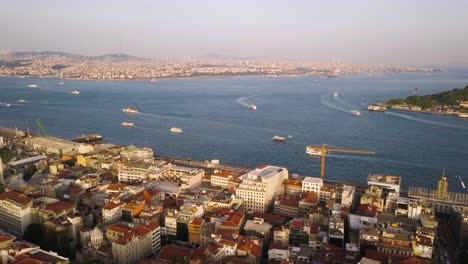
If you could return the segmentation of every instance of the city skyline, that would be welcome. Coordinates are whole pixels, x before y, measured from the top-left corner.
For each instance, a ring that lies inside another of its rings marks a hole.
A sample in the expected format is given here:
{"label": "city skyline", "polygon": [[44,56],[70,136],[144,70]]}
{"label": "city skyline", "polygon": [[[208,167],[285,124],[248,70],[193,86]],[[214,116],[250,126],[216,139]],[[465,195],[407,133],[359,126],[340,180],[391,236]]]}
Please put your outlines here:
{"label": "city skyline", "polygon": [[0,11],[0,35],[5,36],[0,43],[0,51],[36,51],[51,50],[88,55],[99,55],[113,53],[124,53],[147,58],[185,57],[212,54],[241,57],[262,57],[287,58],[310,62],[329,63],[338,57],[342,63],[363,64],[457,66],[468,66],[468,37],[464,34],[468,19],[462,15],[468,6],[468,2],[454,1],[449,5],[435,1],[394,1],[387,3],[372,1],[337,1],[333,3],[320,3],[316,1],[297,1],[285,3],[278,1],[259,1],[252,4],[245,1],[238,1],[230,3],[211,1],[180,1],[169,3],[158,1],[111,1],[68,3],[57,1],[0,1],[3,7]]}

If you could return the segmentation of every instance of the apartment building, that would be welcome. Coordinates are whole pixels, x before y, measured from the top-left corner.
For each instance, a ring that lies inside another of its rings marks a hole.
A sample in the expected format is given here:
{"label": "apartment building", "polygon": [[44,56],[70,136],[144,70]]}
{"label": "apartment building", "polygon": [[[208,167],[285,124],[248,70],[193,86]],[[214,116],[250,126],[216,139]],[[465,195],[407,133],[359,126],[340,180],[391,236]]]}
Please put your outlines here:
{"label": "apartment building", "polygon": [[256,169],[245,174],[239,177],[242,182],[236,190],[236,196],[243,199],[245,202],[245,210],[251,210],[255,212],[264,212],[268,210],[268,208],[273,202],[276,196],[282,195],[284,190],[282,186],[283,181],[288,179],[288,170],[285,168],[268,165],[264,165],[256,168]]}
{"label": "apartment building", "polygon": [[118,165],[118,181],[121,182],[127,183],[136,182],[141,182],[147,180],[149,174],[152,172],[157,170],[157,167],[150,164],[142,163],[122,163]]}
{"label": "apartment building", "polygon": [[31,207],[33,203],[31,198],[22,193],[14,191],[9,191],[0,194],[0,229],[16,236],[22,236],[27,226],[29,226],[32,222],[32,218]]}
{"label": "apartment building", "polygon": [[118,264],[126,264],[137,263],[152,254],[156,254],[160,249],[161,245],[160,236],[160,226],[155,222],[150,222],[150,223],[133,227],[123,236],[113,241],[112,243],[113,263]]}

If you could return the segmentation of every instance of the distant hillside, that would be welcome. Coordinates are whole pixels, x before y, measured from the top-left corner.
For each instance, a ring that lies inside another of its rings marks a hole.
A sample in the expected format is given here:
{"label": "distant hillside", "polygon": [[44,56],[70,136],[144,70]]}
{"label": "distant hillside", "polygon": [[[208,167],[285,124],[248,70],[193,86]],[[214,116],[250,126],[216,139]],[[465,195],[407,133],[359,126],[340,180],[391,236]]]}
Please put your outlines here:
{"label": "distant hillside", "polygon": [[468,85],[464,88],[457,88],[450,91],[441,92],[436,94],[419,96],[415,95],[409,96],[404,99],[402,98],[396,99],[392,99],[387,102],[388,105],[393,106],[398,105],[402,105],[417,106],[424,110],[432,109],[436,107],[449,107],[456,108],[461,104],[459,102],[468,101]]}
{"label": "distant hillside", "polygon": [[19,61],[32,60],[43,59],[51,57],[65,57],[77,60],[117,60],[121,61],[130,60],[142,60],[143,58],[138,57],[126,54],[119,53],[117,54],[110,54],[95,56],[87,56],[63,52],[53,51],[42,51],[38,52],[13,52],[0,55],[0,59],[12,61]]}

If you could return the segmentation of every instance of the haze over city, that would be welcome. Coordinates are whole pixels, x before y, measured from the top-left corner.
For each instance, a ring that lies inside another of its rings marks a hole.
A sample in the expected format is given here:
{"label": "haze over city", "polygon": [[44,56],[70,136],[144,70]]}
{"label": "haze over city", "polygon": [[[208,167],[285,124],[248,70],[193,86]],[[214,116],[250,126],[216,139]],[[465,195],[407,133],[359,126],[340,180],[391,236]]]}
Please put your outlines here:
{"label": "haze over city", "polygon": [[97,55],[113,53],[124,53],[149,58],[196,56],[215,54],[245,57],[258,57],[263,56],[294,59],[317,63],[330,63],[335,57],[345,63],[372,64],[454,66],[468,65],[468,18],[465,12],[468,8],[468,1],[419,1],[238,1],[74,1],[2,1],[0,11],[0,51],[36,51],[53,50],[88,55]]}

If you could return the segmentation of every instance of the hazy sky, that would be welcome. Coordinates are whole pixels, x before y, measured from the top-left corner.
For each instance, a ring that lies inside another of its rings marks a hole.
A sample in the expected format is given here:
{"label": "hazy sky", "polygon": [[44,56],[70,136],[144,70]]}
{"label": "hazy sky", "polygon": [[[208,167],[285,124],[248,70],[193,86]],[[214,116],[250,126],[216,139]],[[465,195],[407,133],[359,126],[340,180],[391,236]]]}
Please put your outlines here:
{"label": "hazy sky", "polygon": [[159,1],[155,0],[69,0],[0,0],[0,51],[30,51],[55,50],[90,55],[114,53],[126,53],[145,57],[194,56],[209,54],[218,54],[244,56],[265,56],[298,58],[315,62],[331,62],[334,57],[339,57],[342,62],[351,63],[437,65],[468,65],[468,0],[294,0],[188,0],[184,1],[174,0]]}

